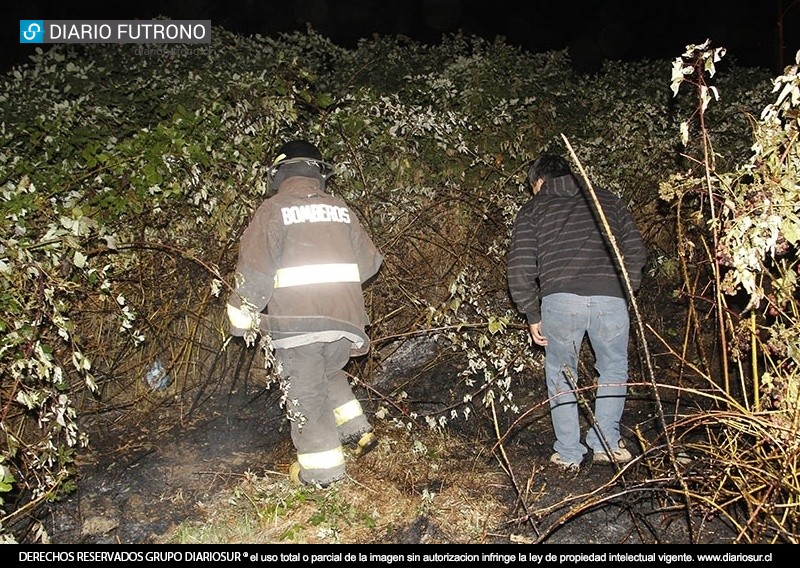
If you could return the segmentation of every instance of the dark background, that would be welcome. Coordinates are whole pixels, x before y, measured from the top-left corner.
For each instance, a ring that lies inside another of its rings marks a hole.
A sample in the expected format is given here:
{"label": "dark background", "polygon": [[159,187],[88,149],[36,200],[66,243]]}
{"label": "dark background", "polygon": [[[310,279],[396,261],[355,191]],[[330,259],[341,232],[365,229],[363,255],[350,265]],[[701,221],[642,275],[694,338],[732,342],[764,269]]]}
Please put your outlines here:
{"label": "dark background", "polygon": [[[4,71],[26,62],[34,47],[19,44],[19,19],[150,19],[161,16],[177,19],[210,19],[212,24],[247,35],[257,33],[265,35],[307,29],[307,24],[340,46],[353,48],[360,39],[376,34],[402,35],[427,43],[437,43],[443,35],[461,31],[491,40],[502,35],[507,42],[532,52],[569,49],[574,66],[583,71],[596,71],[604,60],[674,59],[684,52],[686,45],[712,40],[712,46],[727,48],[727,59],[748,67],[761,67],[777,72],[793,62],[800,47],[800,0],[495,0],[229,0],[221,3],[208,0],[142,0],[130,3],[33,0],[7,3],[2,34],[2,56]],[[781,43],[781,21],[784,35]]]}

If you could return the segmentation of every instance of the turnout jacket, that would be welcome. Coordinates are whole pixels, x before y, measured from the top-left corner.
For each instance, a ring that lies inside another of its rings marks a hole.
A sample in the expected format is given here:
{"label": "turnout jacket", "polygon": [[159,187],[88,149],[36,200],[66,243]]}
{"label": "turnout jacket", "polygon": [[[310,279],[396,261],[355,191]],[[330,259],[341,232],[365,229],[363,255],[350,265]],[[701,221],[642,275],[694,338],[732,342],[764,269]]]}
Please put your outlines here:
{"label": "turnout jacket", "polygon": [[[369,321],[364,304],[362,284],[376,274],[382,262],[382,257],[350,208],[340,199],[325,192],[321,180],[310,177],[292,176],[282,182],[277,193],[262,203],[241,238],[236,273],[236,288],[228,300],[228,309],[241,309],[246,302],[253,312],[260,313],[259,328],[270,335],[276,348],[288,348],[315,342],[329,342],[345,337],[353,342],[352,355],[364,354],[369,350],[369,339],[365,331]],[[231,324],[231,334],[242,335],[247,331]]]}
{"label": "turnout jacket", "polygon": [[[525,314],[529,324],[538,323],[541,319],[540,298],[555,293],[570,293],[582,296],[598,295],[626,298],[624,283],[612,249],[606,238],[590,195],[580,186],[573,174],[545,180],[538,193],[520,209],[514,224],[507,262],[507,274],[510,294],[519,311]],[[618,197],[603,188],[596,188],[595,192],[624,260],[624,264],[634,292],[639,288],[646,259],[646,250],[639,232],[628,210]]]}

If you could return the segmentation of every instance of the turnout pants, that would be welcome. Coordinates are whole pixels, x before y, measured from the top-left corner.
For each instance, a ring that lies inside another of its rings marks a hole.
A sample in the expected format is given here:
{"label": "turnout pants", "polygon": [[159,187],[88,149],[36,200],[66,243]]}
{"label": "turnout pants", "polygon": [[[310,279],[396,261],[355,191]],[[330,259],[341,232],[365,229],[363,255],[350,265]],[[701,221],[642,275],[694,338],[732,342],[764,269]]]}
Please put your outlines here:
{"label": "turnout pants", "polygon": [[285,349],[275,349],[275,357],[280,362],[286,397],[286,409],[291,422],[291,436],[300,466],[300,478],[305,483],[327,485],[344,477],[346,472],[343,445],[357,441],[361,435],[372,430],[359,402],[355,397],[344,369],[350,357],[351,342],[345,338],[329,343],[316,343]]}

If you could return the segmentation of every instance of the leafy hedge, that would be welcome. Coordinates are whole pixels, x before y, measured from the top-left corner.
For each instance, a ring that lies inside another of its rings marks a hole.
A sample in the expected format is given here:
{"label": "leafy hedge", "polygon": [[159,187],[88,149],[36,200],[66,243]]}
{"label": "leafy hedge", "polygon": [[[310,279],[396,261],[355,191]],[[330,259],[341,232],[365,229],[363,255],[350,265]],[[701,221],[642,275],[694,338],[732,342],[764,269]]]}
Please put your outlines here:
{"label": "leafy hedge", "polygon": [[[505,257],[512,219],[528,195],[524,180],[526,164],[544,148],[560,148],[562,134],[568,137],[595,180],[627,198],[646,230],[671,214],[658,206],[658,185],[671,174],[692,165],[682,156],[675,135],[693,104],[671,97],[667,62],[609,63],[594,76],[574,74],[566,52],[528,54],[503,43],[458,35],[444,37],[439,45],[424,45],[400,38],[376,37],[344,50],[312,31],[275,37],[241,37],[216,28],[209,47],[81,45],[55,46],[8,74],[0,87],[0,209],[5,227],[0,237],[0,415],[1,496],[6,495],[2,525],[9,526],[41,502],[69,489],[76,450],[90,442],[89,431],[107,421],[136,418],[130,409],[165,403],[166,393],[193,406],[209,383],[247,364],[244,353],[226,337],[223,304],[232,276],[238,238],[252,211],[268,195],[264,166],[286,138],[308,137],[337,168],[331,189],[353,204],[387,260],[368,297],[377,349],[359,371],[367,382],[383,352],[410,336],[434,336],[465,358],[452,403],[423,417],[436,428],[471,412],[473,400],[500,401],[507,411],[516,411],[511,378],[515,369],[539,365],[505,291]],[[750,118],[767,105],[771,83],[763,72],[731,66],[717,79],[727,103],[709,111],[706,122],[721,157],[735,165],[750,155]],[[170,386],[156,391],[144,378],[155,362],[163,362]],[[674,239],[652,237],[653,250],[674,255]],[[424,418],[412,411],[404,419]]]}

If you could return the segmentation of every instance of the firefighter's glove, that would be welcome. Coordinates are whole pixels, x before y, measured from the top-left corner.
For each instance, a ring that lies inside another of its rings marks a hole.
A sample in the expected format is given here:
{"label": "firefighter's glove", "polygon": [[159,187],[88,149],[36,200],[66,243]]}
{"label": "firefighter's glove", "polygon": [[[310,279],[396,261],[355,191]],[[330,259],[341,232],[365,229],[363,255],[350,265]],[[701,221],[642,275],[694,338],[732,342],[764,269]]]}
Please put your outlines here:
{"label": "firefighter's glove", "polygon": [[230,331],[232,335],[242,337],[252,334],[258,330],[259,317],[257,313],[244,303],[238,308],[229,303],[227,306],[227,313],[230,324]]}

